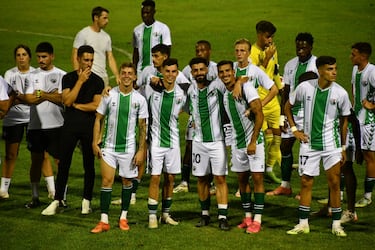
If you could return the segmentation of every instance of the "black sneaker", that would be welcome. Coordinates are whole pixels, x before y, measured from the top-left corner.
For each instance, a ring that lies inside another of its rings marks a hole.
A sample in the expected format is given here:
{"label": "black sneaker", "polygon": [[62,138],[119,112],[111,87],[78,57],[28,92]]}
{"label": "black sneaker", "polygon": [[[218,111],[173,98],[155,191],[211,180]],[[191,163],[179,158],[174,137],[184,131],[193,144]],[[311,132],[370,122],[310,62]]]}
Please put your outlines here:
{"label": "black sneaker", "polygon": [[41,206],[41,203],[38,198],[33,198],[31,201],[25,204],[25,208],[31,209],[36,208]]}
{"label": "black sneaker", "polygon": [[210,220],[210,216],[206,215],[202,215],[199,222],[194,226],[199,227],[207,226],[209,224]]}
{"label": "black sneaker", "polygon": [[228,220],[226,218],[222,218],[220,219],[219,220],[219,227],[221,230],[228,231],[230,229],[229,226]]}

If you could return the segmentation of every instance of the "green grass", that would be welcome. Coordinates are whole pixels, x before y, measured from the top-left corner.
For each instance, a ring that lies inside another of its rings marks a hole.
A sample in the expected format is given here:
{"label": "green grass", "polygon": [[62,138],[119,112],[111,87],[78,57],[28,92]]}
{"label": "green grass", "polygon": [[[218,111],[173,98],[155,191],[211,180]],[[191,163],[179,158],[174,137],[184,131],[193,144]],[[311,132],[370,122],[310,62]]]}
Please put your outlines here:
{"label": "green grass", "polygon": [[[80,207],[82,188],[82,164],[79,149],[75,154],[70,175],[68,197],[69,209],[53,217],[40,216],[41,209],[27,210],[22,206],[30,197],[28,174],[30,163],[30,156],[23,142],[10,190],[11,199],[0,202],[0,249],[89,249],[220,249],[330,249],[372,249],[375,217],[374,205],[358,210],[359,222],[345,227],[349,237],[339,240],[330,233],[330,218],[311,218],[311,234],[299,236],[288,236],[285,232],[296,224],[298,202],[291,197],[266,197],[262,232],[257,235],[248,235],[234,227],[242,218],[241,202],[233,195],[237,187],[235,174],[229,173],[228,180],[230,192],[229,215],[232,231],[222,233],[217,229],[215,199],[211,211],[213,222],[209,227],[200,229],[194,227],[200,212],[196,191],[195,178],[192,179],[192,193],[175,195],[171,214],[182,222],[176,227],[162,225],[158,230],[147,230],[147,191],[149,175],[145,177],[139,188],[137,204],[129,209],[131,232],[123,233],[116,227],[120,208],[111,205],[110,218],[112,228],[109,232],[99,235],[92,235],[88,232],[100,218],[99,202],[100,170],[97,162],[97,176],[93,203],[94,213],[87,216],[80,216]],[[233,44],[236,39],[243,37],[255,42],[255,23],[263,18],[273,22],[278,28],[275,39],[282,69],[287,60],[295,55],[294,38],[298,32],[311,32],[315,38],[314,55],[331,55],[337,57],[339,70],[337,81],[350,90],[351,65],[349,60],[350,46],[357,41],[375,42],[374,15],[375,5],[370,0],[348,1],[299,1],[287,0],[281,1],[199,0],[170,1],[158,0],[156,19],[167,23],[171,29],[173,43],[172,56],[179,59],[181,68],[194,56],[194,45],[197,40],[204,39],[211,41],[213,49],[212,59],[216,61],[224,59],[234,59]],[[14,65],[13,50],[18,43],[28,44],[32,49],[41,41],[49,41],[54,45],[56,54],[55,65],[67,71],[71,70],[70,57],[73,38],[78,30],[91,23],[90,12],[94,5],[102,5],[110,9],[110,22],[106,30],[112,37],[114,53],[118,63],[130,60],[132,30],[140,21],[140,1],[72,1],[32,1],[16,0],[3,4],[0,19],[0,75]],[[315,200],[326,197],[327,187],[324,174],[314,182],[312,209],[316,210],[320,208]],[[364,166],[354,166],[358,179],[357,198],[363,193]],[[294,195],[300,190],[297,174],[293,172]],[[114,197],[119,197],[121,187],[117,181],[114,186]],[[46,190],[42,187],[41,200],[48,203]],[[187,116],[181,118],[181,134],[183,134]],[[277,185],[266,184],[267,191],[273,189]],[[37,65],[34,57],[33,66]],[[1,154],[5,153],[2,145]],[[280,175],[278,167],[275,172]]]}

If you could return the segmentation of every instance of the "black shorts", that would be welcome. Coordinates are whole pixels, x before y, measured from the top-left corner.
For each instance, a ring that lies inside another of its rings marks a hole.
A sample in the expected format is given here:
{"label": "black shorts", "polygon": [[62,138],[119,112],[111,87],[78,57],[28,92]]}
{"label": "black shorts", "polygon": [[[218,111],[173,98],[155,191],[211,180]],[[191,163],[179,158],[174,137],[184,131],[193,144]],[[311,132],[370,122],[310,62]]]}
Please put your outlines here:
{"label": "black shorts", "polygon": [[46,151],[56,159],[59,159],[60,148],[61,128],[61,127],[57,128],[49,129],[33,130],[29,130],[27,133],[27,141],[28,143],[27,148],[28,148],[30,152],[42,153],[42,152]]}
{"label": "black shorts", "polygon": [[19,143],[21,142],[24,135],[25,130],[27,129],[28,123],[21,123],[23,124],[19,124],[12,126],[3,126],[3,131],[2,138],[8,143]]}

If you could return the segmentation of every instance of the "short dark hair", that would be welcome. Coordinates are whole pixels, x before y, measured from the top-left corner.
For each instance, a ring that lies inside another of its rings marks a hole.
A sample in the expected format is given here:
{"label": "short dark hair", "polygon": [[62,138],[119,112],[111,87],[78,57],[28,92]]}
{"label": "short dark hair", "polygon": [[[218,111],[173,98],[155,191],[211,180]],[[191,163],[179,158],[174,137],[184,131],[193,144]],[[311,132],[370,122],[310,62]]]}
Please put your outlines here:
{"label": "short dark hair", "polygon": [[275,26],[270,22],[265,20],[261,20],[263,21],[259,21],[256,25],[256,32],[259,33],[263,33],[267,32],[271,35],[273,35],[276,31],[277,30]]}
{"label": "short dark hair", "polygon": [[93,47],[92,47],[89,45],[83,45],[79,47],[77,51],[77,56],[80,57],[84,54],[82,53],[87,53],[94,54],[94,50]]}
{"label": "short dark hair", "polygon": [[165,60],[162,65],[164,66],[162,67],[166,66],[169,66],[176,65],[178,69],[178,60],[174,58],[169,58]]}
{"label": "short dark hair", "polygon": [[314,41],[313,37],[310,33],[304,32],[305,33],[300,33],[296,36],[295,41],[295,42],[300,41],[305,41],[310,45],[312,46]]}
{"label": "short dark hair", "polygon": [[204,59],[206,58],[199,57],[195,57],[191,59],[189,63],[189,66],[192,67],[192,65],[198,64],[201,63],[205,64],[207,67],[209,64],[208,60]]}
{"label": "short dark hair", "polygon": [[23,48],[27,53],[30,58],[32,57],[31,49],[26,45],[22,44],[20,44],[16,46],[14,50],[14,56],[15,58],[17,54],[17,50],[21,48]]}
{"label": "short dark hair", "polygon": [[92,21],[94,21],[94,17],[96,16],[100,17],[103,11],[104,12],[109,13],[109,10],[100,6],[95,7],[93,8],[91,13]]}
{"label": "short dark hair", "polygon": [[228,65],[227,64],[231,66],[231,69],[233,69],[233,61],[229,60],[223,60],[217,63],[217,68],[220,69],[218,68],[224,65]]}
{"label": "short dark hair", "polygon": [[360,42],[353,44],[351,48],[353,49],[357,49],[361,54],[365,54],[369,57],[371,56],[372,50],[371,44],[366,42]]}
{"label": "short dark hair", "polygon": [[155,6],[156,6],[154,1],[152,0],[146,0],[142,2],[142,8],[146,6],[151,6],[149,7],[155,8]]}
{"label": "short dark hair", "polygon": [[307,71],[300,75],[298,79],[298,83],[299,83],[309,80],[316,79],[318,78],[318,74],[312,71]]}
{"label": "short dark hair", "polygon": [[168,55],[169,58],[170,54],[170,47],[164,44],[158,44],[153,47],[152,46],[151,52],[153,53],[160,52],[160,53]]}
{"label": "short dark hair", "polygon": [[54,49],[51,43],[47,42],[42,42],[38,44],[36,48],[36,52],[45,52],[49,54],[53,54],[54,53]]}
{"label": "short dark hair", "polygon": [[316,59],[316,67],[318,68],[324,65],[332,65],[336,63],[336,58],[329,56],[321,56]]}
{"label": "short dark hair", "polygon": [[129,62],[125,62],[121,64],[120,69],[121,72],[121,69],[126,68],[133,68],[135,75],[137,71],[135,65],[133,63]]}
{"label": "short dark hair", "polygon": [[200,40],[196,42],[196,45],[200,44],[204,44],[210,49],[211,49],[211,45],[209,41],[205,40]]}

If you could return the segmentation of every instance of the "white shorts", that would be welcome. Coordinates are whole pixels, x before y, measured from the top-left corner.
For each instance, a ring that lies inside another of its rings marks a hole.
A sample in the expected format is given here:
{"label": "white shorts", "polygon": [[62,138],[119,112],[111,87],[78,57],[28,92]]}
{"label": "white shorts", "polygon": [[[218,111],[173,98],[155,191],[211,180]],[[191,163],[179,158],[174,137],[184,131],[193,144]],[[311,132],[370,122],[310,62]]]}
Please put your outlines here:
{"label": "white shorts", "polygon": [[223,129],[225,137],[225,145],[227,146],[231,146],[233,141],[233,128],[231,123],[228,123],[223,125]]}
{"label": "white shorts", "polygon": [[119,176],[126,178],[134,178],[138,176],[138,167],[133,165],[132,161],[135,153],[134,152],[130,153],[116,152],[108,151],[104,149],[102,149],[102,160],[104,161],[110,166],[115,169],[119,166]]}
{"label": "white shorts", "polygon": [[298,170],[301,177],[302,175],[315,176],[319,176],[320,172],[320,159],[323,163],[324,170],[328,170],[336,164],[342,159],[342,149],[340,148],[334,150],[326,151],[319,151],[310,149],[307,143],[300,143],[299,160],[299,166]]}
{"label": "white shorts", "polygon": [[[303,130],[303,124],[304,118],[300,116],[293,116],[295,123],[296,128],[300,131]],[[286,133],[282,131],[281,136],[283,138],[293,138],[294,136],[292,132],[288,122],[287,121],[288,128]]]}
{"label": "white shorts", "polygon": [[192,172],[194,176],[205,176],[211,174],[211,173],[216,176],[223,176],[228,174],[225,145],[223,141],[213,142],[197,142],[193,140],[192,149],[192,163],[193,167]]}
{"label": "white shorts", "polygon": [[150,164],[151,172],[150,170],[151,175],[159,175],[163,172],[161,171],[171,174],[177,174],[181,173],[181,162],[180,149],[178,148],[166,148],[155,146],[151,146],[150,151]]}
{"label": "white shorts", "polygon": [[189,118],[187,124],[186,132],[185,136],[185,140],[189,140],[192,141],[193,139],[194,130],[193,125],[192,116],[189,116]]}
{"label": "white shorts", "polygon": [[253,155],[249,155],[247,154],[247,150],[246,148],[242,149],[238,149],[233,146],[232,147],[232,166],[231,170],[234,172],[244,172],[249,171],[253,173],[260,172],[264,172],[265,168],[265,158],[264,143],[261,143],[256,145],[256,153]]}
{"label": "white shorts", "polygon": [[375,151],[375,123],[370,124],[362,125],[360,126],[361,132],[361,148],[362,150]]}

